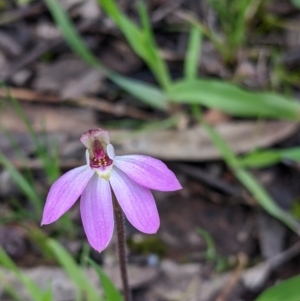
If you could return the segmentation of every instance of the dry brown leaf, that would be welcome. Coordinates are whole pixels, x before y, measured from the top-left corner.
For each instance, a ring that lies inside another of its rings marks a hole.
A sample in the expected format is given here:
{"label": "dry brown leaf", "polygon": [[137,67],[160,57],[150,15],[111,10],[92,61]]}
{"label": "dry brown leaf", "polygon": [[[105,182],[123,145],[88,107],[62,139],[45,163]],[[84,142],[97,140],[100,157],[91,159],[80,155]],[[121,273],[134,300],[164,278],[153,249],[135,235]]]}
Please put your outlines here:
{"label": "dry brown leaf", "polygon": [[[175,130],[161,130],[143,131],[135,132],[131,130],[111,130],[110,133],[112,142],[115,146],[117,154],[123,154],[138,153],[157,157],[168,160],[204,161],[221,158],[220,152],[214,146],[204,129],[197,125],[196,127],[185,129],[181,131]],[[295,132],[298,127],[297,123],[282,121],[232,121],[218,125],[214,128],[223,138],[235,153],[242,153],[250,151],[258,147],[268,147],[288,137]],[[97,123],[95,115],[92,111],[84,109],[64,108],[35,104],[34,108],[27,104],[22,106],[33,127],[36,132],[40,132],[46,130],[51,134],[55,133],[75,137],[78,135],[78,146],[77,150],[82,147],[79,141],[80,134],[89,129],[102,126]],[[2,126],[9,130],[12,134],[21,132],[25,134],[27,131],[26,127],[15,112],[11,109],[5,108],[0,113],[0,122]]]}
{"label": "dry brown leaf", "polygon": [[[126,131],[110,131],[112,141],[116,146],[117,151],[124,153],[142,153],[169,160],[203,161],[221,158],[220,152],[216,149],[205,130],[199,126],[181,131],[170,130],[134,133]],[[259,147],[267,147],[276,143],[289,136],[296,131],[298,124],[284,121],[265,121],[261,122],[251,121],[232,121],[220,124],[214,128],[223,138],[235,153],[244,153]]]}

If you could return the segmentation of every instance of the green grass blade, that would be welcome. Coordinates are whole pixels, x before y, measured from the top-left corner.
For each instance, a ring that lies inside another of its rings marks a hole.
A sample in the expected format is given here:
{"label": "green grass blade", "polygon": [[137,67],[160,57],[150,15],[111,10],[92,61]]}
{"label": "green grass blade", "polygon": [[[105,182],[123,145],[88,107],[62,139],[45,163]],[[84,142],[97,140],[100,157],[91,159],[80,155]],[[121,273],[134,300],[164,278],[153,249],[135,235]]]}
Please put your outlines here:
{"label": "green grass blade", "polygon": [[12,164],[1,152],[0,155],[0,165],[2,165],[9,173],[15,183],[19,188],[26,196],[36,211],[38,215],[42,212],[42,202],[39,196],[35,190],[31,185],[22,175]]}
{"label": "green grass blade", "polygon": [[28,223],[23,221],[22,223],[22,227],[27,230],[28,236],[28,237],[32,243],[34,243],[37,248],[42,252],[44,258],[49,259],[54,259],[53,253],[49,250],[48,244],[48,236],[41,228],[41,227],[33,223]]}
{"label": "green grass blade", "polygon": [[201,235],[205,242],[207,247],[206,252],[205,250],[206,259],[211,260],[216,260],[218,255],[217,254],[215,244],[213,239],[210,233],[202,228],[198,227],[197,226],[196,232],[200,235]]}
{"label": "green grass blade", "polygon": [[264,209],[271,215],[281,221],[285,224],[291,229],[299,235],[300,235],[300,224],[288,213],[279,207],[268,193],[257,181],[254,176],[244,169],[239,168],[234,171],[236,176],[239,180],[244,185],[257,201],[263,209]]}
{"label": "green grass blade", "polygon": [[139,48],[137,47],[139,46],[134,43],[134,38],[137,38],[136,42],[141,42],[142,40],[142,34],[138,27],[126,16],[123,14],[115,2],[115,1],[98,0],[98,2],[106,13],[108,15],[109,15],[120,29],[122,28],[123,33],[125,34],[128,39],[130,44],[136,45],[138,51],[139,50],[143,51],[143,48]]}
{"label": "green grass blade", "polygon": [[16,274],[21,275],[21,273],[18,268],[8,255],[6,253],[2,247],[0,247],[0,264],[6,268],[10,270]]}
{"label": "green grass blade", "polygon": [[49,239],[48,246],[55,256],[70,278],[75,284],[82,293],[86,296],[88,301],[98,301],[102,300],[99,295],[96,289],[89,281],[86,276],[84,272],[76,263],[71,255],[57,242],[55,240]]}
{"label": "green grass blade", "polygon": [[124,300],[121,294],[116,288],[109,278],[99,266],[99,265],[89,258],[88,257],[87,261],[94,269],[98,275],[99,278],[102,284],[103,289],[106,297],[106,301],[122,301]]}
{"label": "green grass blade", "polygon": [[36,284],[25,275],[22,273],[2,248],[0,246],[0,264],[6,268],[14,273],[17,278],[26,288],[30,294],[31,297],[33,301],[41,301],[43,297],[44,293]]}
{"label": "green grass blade", "polygon": [[235,116],[244,117],[264,117],[293,120],[299,120],[300,112],[300,104],[285,96],[273,93],[253,92],[249,92],[231,84],[215,80],[199,79],[195,80],[188,80],[180,81],[170,87],[171,88],[168,93],[170,100],[180,103],[200,104],[212,108],[218,109]]}
{"label": "green grass blade", "polygon": [[[43,164],[43,167],[45,171],[49,182],[53,183],[55,179],[59,176],[60,172],[59,171],[59,166],[57,156],[55,159],[50,153],[51,147],[47,147],[45,144],[41,143],[39,138],[32,126],[30,122],[22,109],[22,108],[17,100],[11,96],[9,91],[7,88],[7,96],[12,104],[14,109],[26,127],[34,143],[36,150],[37,154],[39,158]],[[46,130],[45,133],[46,136]]]}
{"label": "green grass blade", "polygon": [[3,128],[2,129],[0,125],[0,133],[4,132],[3,133],[9,142],[11,148],[14,152],[17,157],[22,163],[24,166],[23,173],[24,171],[24,176],[31,185],[34,183],[34,179],[32,171],[30,170],[26,164],[26,158],[24,152],[23,153],[20,144],[19,146],[13,134],[8,131],[7,129]]}
{"label": "green grass blade", "polygon": [[291,278],[283,281],[276,285],[269,288],[259,295],[260,296],[254,300],[256,301],[300,301],[300,285],[299,287],[300,279],[300,275]]}
{"label": "green grass blade", "polygon": [[289,214],[283,210],[278,206],[267,192],[257,181],[249,172],[239,166],[238,159],[218,133],[214,129],[203,122],[201,123],[204,127],[217,148],[221,153],[224,159],[228,165],[232,170],[237,178],[247,189],[257,201],[263,209],[265,209],[268,213],[281,221],[291,229],[299,235],[300,235],[300,224]]}
{"label": "green grass blade", "polygon": [[160,57],[159,50],[156,44],[149,18],[146,7],[144,2],[138,2],[139,13],[143,28],[143,35],[145,42],[144,42],[146,53],[148,58],[149,66],[155,75],[159,82],[165,90],[168,90],[170,83],[170,77],[165,61]]}
{"label": "green grass blade", "polygon": [[53,293],[51,289],[49,288],[44,294],[42,297],[41,301],[54,301]]}
{"label": "green grass blade", "polygon": [[0,279],[4,289],[5,293],[10,296],[13,300],[20,301],[24,301],[24,298],[20,296],[20,294],[16,291],[15,287],[6,283],[5,279],[6,279],[4,275],[0,275]]}
{"label": "green grass blade", "polygon": [[[140,100],[157,109],[166,109],[168,99],[162,91],[149,84],[143,83],[139,81],[130,79],[117,74],[102,65],[100,61],[91,53],[84,43],[67,14],[63,10],[58,0],[47,0],[46,3],[50,12],[70,47],[79,57],[92,66],[98,69],[111,80],[126,91],[136,97]],[[122,24],[122,27],[128,28],[127,31],[130,36],[132,43],[136,43],[138,48],[140,42],[143,38],[142,35],[136,26],[129,21],[123,18],[120,19],[116,5],[111,1],[103,1],[102,7],[118,24]],[[140,47],[140,50],[145,49]]]}
{"label": "green grass blade", "polygon": [[52,184],[60,175],[61,174],[60,170],[59,161],[58,142],[56,140],[52,141],[49,141],[49,137],[47,131],[48,130],[44,127],[41,139],[37,136],[38,142],[39,140],[41,147],[37,148],[39,157],[43,163],[43,167],[45,171],[47,176],[48,182]]}
{"label": "green grass blade", "polygon": [[138,6],[142,23],[144,29],[141,29],[128,18],[119,8],[114,0],[109,1],[103,0],[98,0],[98,1],[102,8],[111,19],[115,22],[118,27],[123,33],[126,39],[134,51],[146,62],[148,66],[151,70],[162,87],[167,90],[170,84],[170,79],[168,71],[164,61],[161,58],[159,54],[158,49],[154,40],[152,32],[145,7],[141,2]]}
{"label": "green grass blade", "polygon": [[118,28],[122,31],[130,45],[137,54],[143,58],[147,58],[148,54],[147,49],[144,47],[145,41],[144,35],[137,25],[132,22],[126,15],[124,15],[117,5],[114,0],[110,1],[102,0],[98,0],[98,2],[107,15],[115,22]]}
{"label": "green grass blade", "polygon": [[71,21],[67,16],[67,15],[63,10],[59,1],[55,0],[45,0],[48,8],[56,23],[60,29],[68,43],[74,52],[85,61],[89,64],[96,67],[100,67],[103,72],[106,73],[106,69],[101,65],[96,57],[91,53],[83,42],[80,36],[74,27]]}
{"label": "green grass blade", "polygon": [[186,55],[184,63],[184,74],[185,78],[189,80],[196,79],[197,75],[198,67],[198,65],[200,61],[200,54],[202,43],[202,34],[200,30],[194,26],[191,26],[189,37],[188,47],[186,53]]}
{"label": "green grass blade", "polygon": [[[224,48],[224,41],[220,39],[220,37],[216,34],[207,26],[203,24],[192,14],[188,12],[182,11],[181,12],[177,12],[177,15],[182,19],[189,23],[192,26],[196,27],[204,36],[208,37],[215,47],[221,54],[224,57],[226,57],[226,48]],[[219,3],[224,2],[222,1],[218,1]]]}
{"label": "green grass blade", "polygon": [[223,158],[229,167],[230,167],[237,178],[247,189],[252,195],[263,209],[271,215],[279,220],[299,235],[300,235],[300,224],[289,214],[283,210],[278,206],[267,192],[248,171],[240,167],[238,159],[231,149],[229,148],[227,144],[222,138],[214,129],[214,128],[205,123],[202,119],[202,116],[198,106],[193,106],[192,108],[195,118],[197,118],[208,134],[216,147],[220,152]]}

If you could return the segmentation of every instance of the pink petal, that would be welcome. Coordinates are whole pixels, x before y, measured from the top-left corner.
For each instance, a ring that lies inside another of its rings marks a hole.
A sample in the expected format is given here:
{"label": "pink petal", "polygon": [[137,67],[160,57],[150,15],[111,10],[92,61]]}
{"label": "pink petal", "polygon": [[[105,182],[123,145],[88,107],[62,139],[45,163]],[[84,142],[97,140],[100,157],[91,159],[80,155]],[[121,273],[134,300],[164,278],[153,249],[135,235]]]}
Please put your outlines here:
{"label": "pink petal", "polygon": [[160,222],[158,212],[156,206],[155,201],[150,190],[144,187],[139,185],[131,179],[124,173],[122,171],[115,167],[112,171],[110,179],[110,183],[117,199],[127,218],[133,226],[142,232],[151,234],[152,233],[156,233],[159,227]]}
{"label": "pink petal", "polygon": [[110,186],[108,181],[101,179],[96,173],[92,178],[88,184],[81,197],[80,205],[81,215],[82,220],[84,229],[88,240],[91,246],[99,252],[103,251],[107,246],[111,239],[113,234],[114,224],[113,208],[111,190]]}
{"label": "pink petal", "polygon": [[116,156],[114,161],[114,165],[116,166],[129,176],[130,178],[139,184],[150,189],[162,191],[171,191],[178,190],[182,188],[176,177],[172,171],[161,161],[148,156],[138,155],[129,155],[125,156]]}
{"label": "pink petal", "polygon": [[55,221],[61,217],[65,212],[71,208],[81,194],[90,179],[94,173],[90,168],[85,165],[71,170],[59,178],[52,186],[48,194],[46,202],[44,209],[43,216],[41,224],[49,224]]}

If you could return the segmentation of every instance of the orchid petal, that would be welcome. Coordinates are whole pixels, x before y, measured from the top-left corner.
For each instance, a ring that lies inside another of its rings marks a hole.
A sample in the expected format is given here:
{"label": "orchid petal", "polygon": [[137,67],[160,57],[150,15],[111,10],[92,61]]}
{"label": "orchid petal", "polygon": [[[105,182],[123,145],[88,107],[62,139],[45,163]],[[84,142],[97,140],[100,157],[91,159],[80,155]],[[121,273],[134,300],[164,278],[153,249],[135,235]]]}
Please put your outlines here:
{"label": "orchid petal", "polygon": [[88,150],[85,151],[86,165],[89,166],[90,166],[90,159]]}
{"label": "orchid petal", "polygon": [[80,208],[82,221],[85,232],[90,245],[99,252],[103,251],[107,246],[111,239],[113,234],[114,225],[113,208],[111,190],[109,182],[105,180],[100,178],[95,174],[89,182],[86,187],[82,194],[80,204]]}
{"label": "orchid petal", "polygon": [[55,221],[62,216],[65,212],[71,208],[83,191],[94,173],[89,167],[85,165],[71,170],[62,176],[56,181],[54,183],[49,191],[44,209],[43,216],[41,224],[49,224]]}
{"label": "orchid petal", "polygon": [[150,190],[144,187],[139,185],[131,179],[123,172],[117,168],[113,168],[110,179],[110,183],[117,199],[121,207],[127,218],[133,226],[142,232],[150,234],[152,233],[156,233],[159,227],[160,222],[158,213],[154,199]]}
{"label": "orchid petal", "polygon": [[108,144],[106,149],[108,157],[113,160],[114,160],[115,156],[115,153],[114,148],[112,144]]}
{"label": "orchid petal", "polygon": [[176,177],[172,171],[161,161],[148,156],[138,155],[128,155],[124,156],[116,156],[113,164],[125,173],[133,180],[139,184],[150,189],[162,191],[171,191],[178,190],[182,188]]}

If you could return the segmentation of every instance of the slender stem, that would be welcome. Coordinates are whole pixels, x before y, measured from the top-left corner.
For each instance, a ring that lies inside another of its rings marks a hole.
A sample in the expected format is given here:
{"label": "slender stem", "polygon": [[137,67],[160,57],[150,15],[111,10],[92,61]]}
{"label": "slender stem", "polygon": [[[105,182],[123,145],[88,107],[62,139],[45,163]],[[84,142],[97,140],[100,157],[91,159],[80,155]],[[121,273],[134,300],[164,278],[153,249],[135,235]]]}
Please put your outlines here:
{"label": "slender stem", "polygon": [[132,301],[132,297],[128,282],[128,278],[126,260],[125,239],[124,221],[123,217],[123,213],[117,201],[114,198],[114,208],[116,227],[117,231],[118,249],[119,260],[120,270],[123,287],[124,300],[127,301]]}

